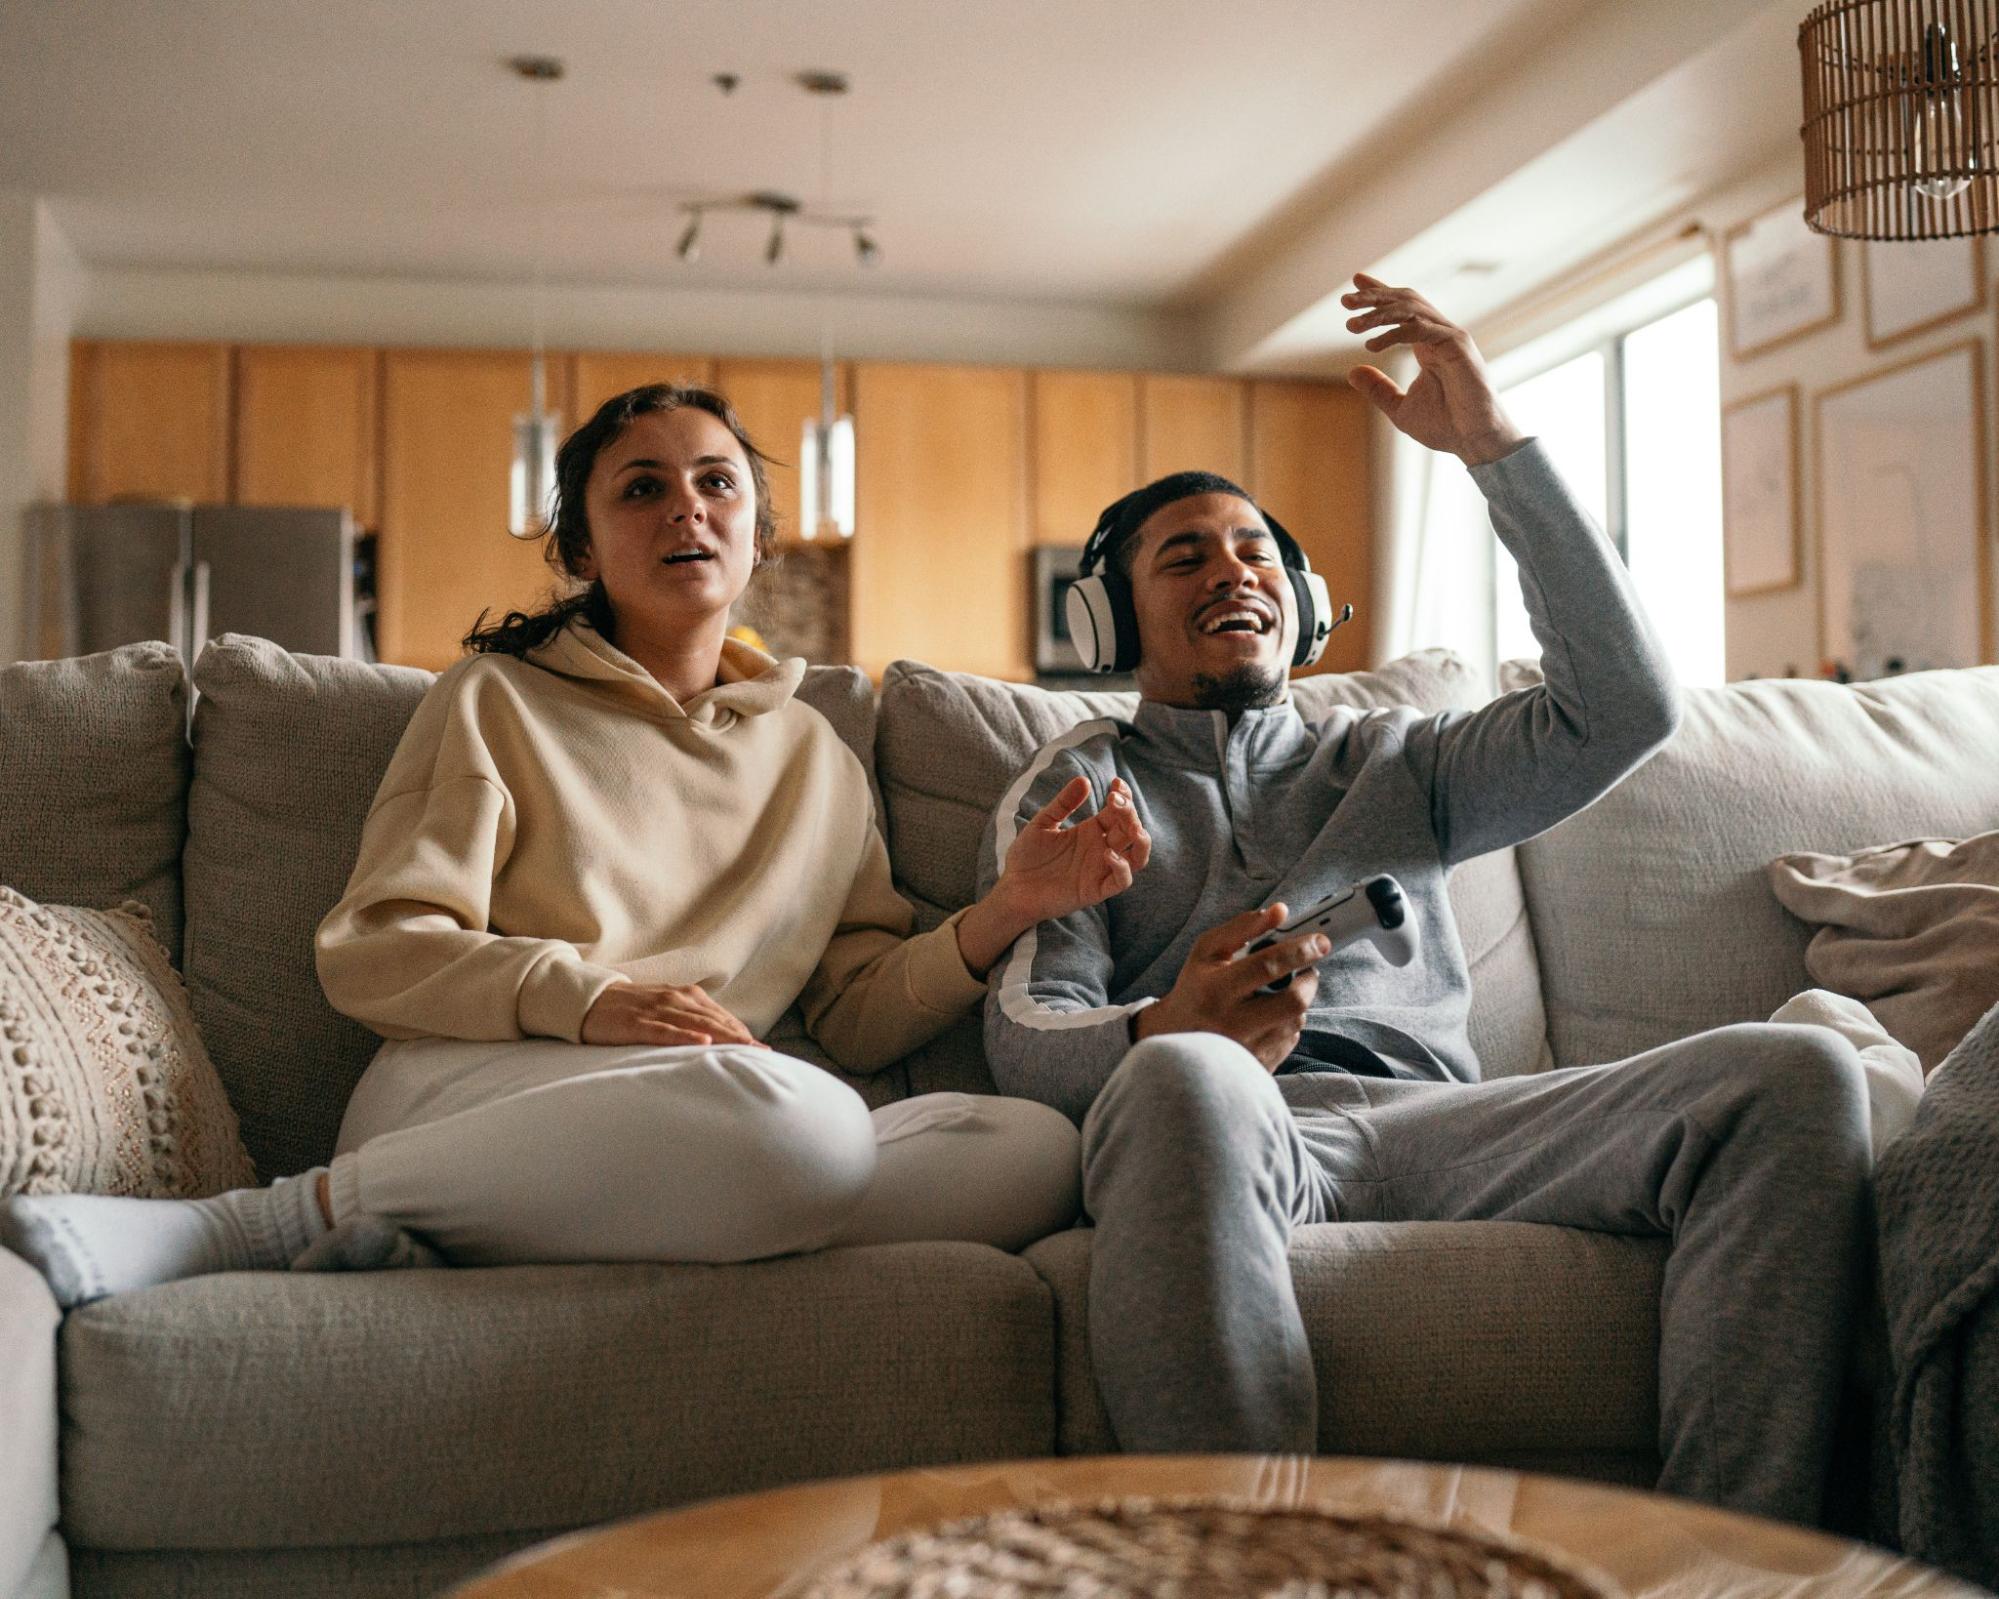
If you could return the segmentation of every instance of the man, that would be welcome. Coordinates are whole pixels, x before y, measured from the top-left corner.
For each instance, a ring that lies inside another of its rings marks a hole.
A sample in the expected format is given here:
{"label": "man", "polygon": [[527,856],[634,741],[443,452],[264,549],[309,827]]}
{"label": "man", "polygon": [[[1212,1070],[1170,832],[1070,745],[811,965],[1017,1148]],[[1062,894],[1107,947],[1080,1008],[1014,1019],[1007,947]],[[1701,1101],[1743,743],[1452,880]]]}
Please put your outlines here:
{"label": "man", "polygon": [[[1040,752],[1002,801],[981,870],[988,884],[1016,829],[1076,774],[1087,776],[1098,805],[1122,777],[1151,839],[1151,864],[1120,897],[1028,933],[994,971],[986,1016],[987,1051],[1000,1089],[1054,1104],[1083,1126],[1085,1205],[1095,1224],[1090,1282],[1092,1363],[1117,1440],[1127,1452],[1311,1451],[1317,1438],[1315,1374],[1286,1259],[1294,1226],[1338,1220],[1511,1219],[1673,1239],[1660,1313],[1661,1489],[1806,1523],[1817,1519],[1855,1295],[1868,1158],[1865,1096],[1855,1049],[1830,1029],[1763,1025],[1725,1027],[1612,1064],[1483,1083],[1465,1031],[1471,984],[1444,886],[1453,865],[1540,833],[1603,795],[1673,734],[1678,690],[1616,553],[1499,405],[1472,340],[1417,294],[1362,275],[1344,301],[1372,351],[1409,345],[1420,370],[1407,392],[1369,366],[1352,383],[1409,437],[1467,462],[1518,565],[1546,682],[1469,713],[1337,709],[1318,727],[1302,722],[1286,690],[1299,609],[1279,544],[1246,494],[1201,473],[1161,481],[1107,510],[1102,541],[1113,571],[1128,576],[1141,700],[1133,723],[1085,723]],[[1399,878],[1420,947],[1411,965],[1393,968],[1365,941],[1331,954],[1315,934],[1235,959],[1294,910],[1381,871]]]}

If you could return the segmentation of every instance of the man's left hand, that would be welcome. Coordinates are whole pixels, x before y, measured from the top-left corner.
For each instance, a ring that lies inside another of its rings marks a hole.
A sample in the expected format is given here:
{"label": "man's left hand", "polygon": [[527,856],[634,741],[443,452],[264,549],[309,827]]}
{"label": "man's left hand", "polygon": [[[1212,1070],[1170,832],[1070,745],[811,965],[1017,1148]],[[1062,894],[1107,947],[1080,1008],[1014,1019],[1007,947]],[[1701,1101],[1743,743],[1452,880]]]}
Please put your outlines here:
{"label": "man's left hand", "polygon": [[1374,404],[1399,430],[1429,448],[1456,454],[1470,466],[1498,460],[1525,440],[1500,406],[1482,358],[1470,335],[1412,289],[1393,287],[1364,273],[1355,273],[1355,289],[1341,297],[1341,303],[1354,313],[1347,322],[1348,331],[1382,330],[1366,341],[1367,350],[1378,352],[1400,345],[1410,345],[1420,372],[1406,392],[1376,366],[1361,366],[1349,373],[1349,384]]}

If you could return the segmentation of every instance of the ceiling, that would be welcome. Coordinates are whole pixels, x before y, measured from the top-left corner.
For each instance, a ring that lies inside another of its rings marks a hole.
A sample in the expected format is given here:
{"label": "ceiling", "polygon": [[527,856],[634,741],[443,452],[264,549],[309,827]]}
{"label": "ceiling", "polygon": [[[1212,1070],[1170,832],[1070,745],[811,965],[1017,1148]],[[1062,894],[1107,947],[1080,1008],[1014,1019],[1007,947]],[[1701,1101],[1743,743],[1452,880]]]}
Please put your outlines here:
{"label": "ceiling", "polygon": [[[1713,50],[1763,6],[1710,0],[1104,0],[129,0],[6,0],[0,11],[0,184],[42,195],[87,263],[509,280],[542,267],[556,283],[846,291],[1213,311],[1220,361],[1235,361],[1288,326],[1285,356],[1326,351],[1342,338],[1323,312],[1330,279],[1434,230],[1500,182]],[[830,207],[872,214],[884,257],[862,280],[844,235],[797,233],[781,266],[765,268],[757,220],[715,215],[696,264],[673,259],[679,200],[769,187],[820,197],[821,126],[829,130]],[[1554,163],[1556,210],[1630,225],[1648,179],[1592,196],[1572,160]],[[523,51],[564,57],[569,75],[544,90],[520,82],[503,63]],[[847,71],[854,93],[828,106],[789,81],[805,67]],[[1785,108],[1729,138],[1766,143]],[[1377,190],[1374,208],[1342,233],[1341,216]],[[1437,260],[1492,253],[1448,238]],[[1484,117],[1505,84],[1528,98]],[[1630,160],[1630,146],[1608,140],[1596,161]],[[723,70],[742,80],[726,97],[709,80]],[[545,117],[545,153],[537,160],[537,94]],[[1714,144],[1710,165],[1741,154]],[[1459,154],[1435,154],[1447,131]]]}

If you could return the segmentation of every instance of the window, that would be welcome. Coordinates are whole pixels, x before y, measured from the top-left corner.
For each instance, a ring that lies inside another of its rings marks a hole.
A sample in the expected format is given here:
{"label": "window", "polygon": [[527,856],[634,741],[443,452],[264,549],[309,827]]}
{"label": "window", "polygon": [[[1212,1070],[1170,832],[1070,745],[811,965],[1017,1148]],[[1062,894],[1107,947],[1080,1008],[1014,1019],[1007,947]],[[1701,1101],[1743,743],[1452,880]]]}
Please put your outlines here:
{"label": "window", "polygon": [[[1569,486],[1624,558],[1651,622],[1683,684],[1720,684],[1725,677],[1717,320],[1710,263],[1703,256],[1567,329],[1493,363],[1503,405],[1523,431],[1539,438]],[[1445,642],[1492,671],[1505,660],[1540,655],[1521,598],[1517,564],[1490,531],[1481,501],[1453,460],[1436,458],[1426,481],[1417,566],[1419,640]],[[1437,585],[1456,590],[1452,600],[1440,604]]]}

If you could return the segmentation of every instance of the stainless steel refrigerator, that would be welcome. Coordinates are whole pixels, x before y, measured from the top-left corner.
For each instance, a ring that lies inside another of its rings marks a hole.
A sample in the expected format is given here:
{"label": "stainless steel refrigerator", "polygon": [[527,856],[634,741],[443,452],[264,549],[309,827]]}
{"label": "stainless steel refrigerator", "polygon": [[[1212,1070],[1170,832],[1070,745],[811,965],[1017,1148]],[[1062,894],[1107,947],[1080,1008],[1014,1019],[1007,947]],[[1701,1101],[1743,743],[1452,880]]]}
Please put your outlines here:
{"label": "stainless steel refrigerator", "polygon": [[136,503],[106,507],[34,506],[28,514],[30,638],[44,656],[92,653],[130,642],[157,639],[173,642],[190,665],[208,639],[230,632],[258,635],[298,652],[370,658],[368,617],[373,595],[356,578],[357,538],[351,515],[343,509],[271,509]]}

